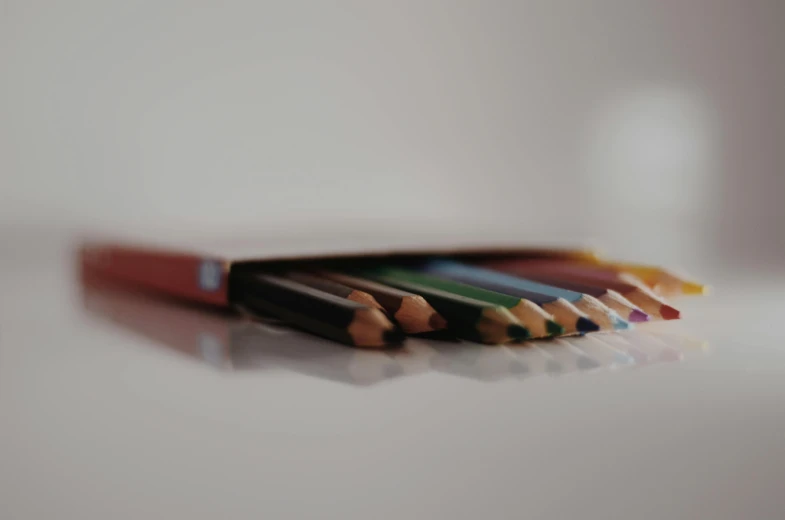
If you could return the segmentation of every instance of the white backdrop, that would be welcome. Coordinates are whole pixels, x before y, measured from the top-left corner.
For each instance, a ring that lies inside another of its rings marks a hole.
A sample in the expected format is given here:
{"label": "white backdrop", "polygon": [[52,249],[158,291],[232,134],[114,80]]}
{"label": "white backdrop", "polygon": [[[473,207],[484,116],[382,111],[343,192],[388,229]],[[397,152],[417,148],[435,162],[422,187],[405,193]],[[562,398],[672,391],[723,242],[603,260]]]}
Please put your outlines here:
{"label": "white backdrop", "polygon": [[[222,231],[268,226],[340,226],[351,220],[406,218],[408,222],[470,222],[507,227],[529,237],[546,232],[578,237],[586,233],[627,253],[691,257],[696,238],[704,254],[720,254],[721,261],[749,262],[746,250],[767,266],[783,257],[784,134],[785,51],[785,2],[763,0],[427,1],[112,1],[0,0],[0,218],[9,229],[52,227],[147,230],[162,227]],[[635,231],[638,235],[619,241],[618,235]]]}

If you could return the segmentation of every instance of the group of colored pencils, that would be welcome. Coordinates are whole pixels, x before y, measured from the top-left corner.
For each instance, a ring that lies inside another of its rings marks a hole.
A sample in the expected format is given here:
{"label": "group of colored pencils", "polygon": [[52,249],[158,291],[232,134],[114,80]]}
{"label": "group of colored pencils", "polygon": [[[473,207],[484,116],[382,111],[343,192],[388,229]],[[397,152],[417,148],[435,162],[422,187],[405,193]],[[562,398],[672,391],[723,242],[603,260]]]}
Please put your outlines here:
{"label": "group of colored pencils", "polygon": [[556,254],[458,259],[446,257],[387,259],[300,265],[239,272],[231,278],[232,300],[250,312],[270,315],[303,330],[356,347],[381,348],[401,345],[407,335],[434,333],[440,330],[460,339],[487,344],[497,344],[602,331],[624,330],[639,322],[679,319],[680,311],[664,299],[665,295],[702,293],[706,287],[655,267],[608,262],[590,254]]}
{"label": "group of colored pencils", "polygon": [[678,329],[640,331],[632,338],[619,334],[592,335],[576,341],[571,337],[552,339],[545,345],[538,341],[527,341],[513,345],[483,349],[466,342],[409,340],[404,348],[383,350],[346,348],[339,344],[331,345],[310,336],[297,333],[274,319],[261,318],[249,320],[247,316],[233,317],[211,312],[208,308],[173,305],[148,293],[128,290],[104,279],[86,278],[82,286],[82,305],[89,314],[148,339],[148,343],[199,359],[219,370],[259,370],[282,369],[330,380],[363,386],[434,371],[474,380],[493,381],[509,378],[526,379],[547,375],[556,377],[599,370],[620,370],[676,361],[705,352],[708,347],[706,343],[680,334]]}

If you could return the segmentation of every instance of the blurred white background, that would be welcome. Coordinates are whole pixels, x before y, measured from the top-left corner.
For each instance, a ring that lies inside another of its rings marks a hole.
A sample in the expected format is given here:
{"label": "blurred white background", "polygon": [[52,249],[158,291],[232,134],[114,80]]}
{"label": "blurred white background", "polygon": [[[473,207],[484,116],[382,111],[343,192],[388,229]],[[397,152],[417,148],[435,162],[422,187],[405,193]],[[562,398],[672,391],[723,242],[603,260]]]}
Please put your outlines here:
{"label": "blurred white background", "polygon": [[[62,519],[429,518],[733,519],[783,518],[785,335],[777,325],[785,310],[785,0],[0,0],[0,520]],[[298,349],[293,340],[260,339],[260,370],[220,373],[138,334],[154,330],[181,343],[242,336],[213,327],[216,319],[159,316],[135,332],[114,326],[111,307],[103,318],[85,313],[69,246],[79,231],[167,233],[176,230],[234,235],[257,228],[276,231],[374,227],[380,222],[415,232],[423,228],[468,229],[466,237],[501,229],[533,242],[549,234],[569,245],[590,239],[620,256],[680,266],[717,287],[715,297],[684,301],[685,323],[640,328],[604,351],[641,362],[632,370],[587,368],[594,337],[577,346],[560,340],[545,349],[451,349],[414,340],[424,354],[399,365],[410,377],[364,388],[335,383],[318,374],[367,371],[370,352]],[[535,377],[553,365],[564,374]]]}
{"label": "blurred white background", "polygon": [[565,241],[586,236],[626,256],[776,268],[784,260],[785,166],[785,2],[777,0],[413,1],[205,1],[0,0],[0,215],[5,231],[54,228],[138,231],[178,228],[216,232],[274,226],[341,226],[354,221],[397,219],[442,225],[504,226],[534,240],[545,233],[561,235]]}

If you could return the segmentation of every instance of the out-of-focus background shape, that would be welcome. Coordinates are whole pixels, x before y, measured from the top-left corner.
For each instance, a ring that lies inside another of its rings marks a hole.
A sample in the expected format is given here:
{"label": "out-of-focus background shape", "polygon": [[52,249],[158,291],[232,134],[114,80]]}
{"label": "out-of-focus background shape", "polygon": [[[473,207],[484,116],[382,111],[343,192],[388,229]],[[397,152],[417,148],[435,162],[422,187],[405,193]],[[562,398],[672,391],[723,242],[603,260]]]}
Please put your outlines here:
{"label": "out-of-focus background shape", "polygon": [[785,258],[785,102],[785,3],[777,0],[561,1],[264,1],[256,2],[0,0],[0,217],[3,229],[32,230],[51,228],[114,230],[200,229],[210,232],[275,227],[339,226],[372,217],[459,226],[464,221],[478,229],[498,222],[534,239],[546,232],[566,241],[588,235],[618,254],[689,264],[698,258],[728,266],[778,267]]}

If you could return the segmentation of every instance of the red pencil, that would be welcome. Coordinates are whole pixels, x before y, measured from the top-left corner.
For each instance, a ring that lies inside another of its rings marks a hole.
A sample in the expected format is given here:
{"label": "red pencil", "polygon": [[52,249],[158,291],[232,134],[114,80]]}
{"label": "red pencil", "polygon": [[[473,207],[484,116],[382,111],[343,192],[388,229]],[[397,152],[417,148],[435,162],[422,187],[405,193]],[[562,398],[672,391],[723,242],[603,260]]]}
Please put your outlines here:
{"label": "red pencil", "polygon": [[615,290],[564,280],[557,277],[537,273],[528,275],[527,278],[538,282],[568,290],[586,294],[594,297],[611,309],[615,311],[624,319],[631,322],[644,322],[650,320],[650,316]]}
{"label": "red pencil", "polygon": [[651,291],[646,285],[629,275],[591,265],[560,261],[527,260],[513,259],[496,259],[483,262],[483,266],[529,278],[548,277],[547,283],[557,285],[559,280],[569,283],[576,283],[616,291],[652,317],[668,320],[680,318],[680,311]]}

